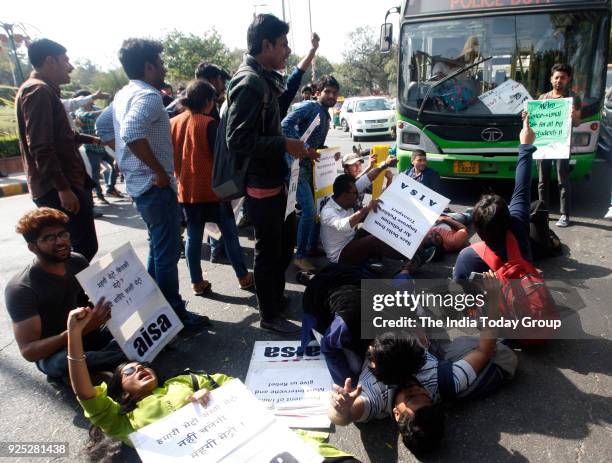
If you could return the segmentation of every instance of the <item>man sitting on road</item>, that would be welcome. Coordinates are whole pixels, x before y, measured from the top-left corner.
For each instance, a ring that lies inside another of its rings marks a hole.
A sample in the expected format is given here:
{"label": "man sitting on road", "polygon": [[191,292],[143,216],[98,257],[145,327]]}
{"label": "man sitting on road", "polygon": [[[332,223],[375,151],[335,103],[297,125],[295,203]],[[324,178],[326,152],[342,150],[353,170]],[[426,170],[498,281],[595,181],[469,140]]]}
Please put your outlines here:
{"label": "man sitting on road", "polygon": [[372,170],[367,176],[361,177],[357,182],[350,174],[343,174],[337,177],[333,185],[333,196],[322,209],[321,216],[321,241],[327,257],[332,262],[338,262],[358,266],[363,264],[369,259],[387,257],[397,259],[405,259],[401,254],[382,241],[362,230],[356,231],[357,225],[363,221],[371,210],[378,211],[378,200],[373,200],[366,206],[356,212],[354,208],[359,192],[366,188],[377,175],[384,169],[395,164],[396,160],[392,159],[387,161],[381,166]]}
{"label": "man sitting on road", "polygon": [[[353,145],[353,152],[346,154],[342,157],[342,166],[345,173],[351,175],[360,186],[358,180],[362,178],[367,178],[370,182],[362,189],[359,187],[359,194],[355,206],[355,210],[360,210],[363,206],[363,201],[366,193],[371,193],[371,185],[381,171],[375,167],[376,161],[376,155],[370,153],[370,165],[366,171],[362,170],[364,162],[364,156],[369,154],[369,150],[361,152],[361,144],[358,148]],[[389,170],[385,170],[384,174],[387,181],[387,187],[393,182],[393,173]],[[388,167],[393,167],[397,164],[396,158],[392,157],[388,159]],[[377,175],[370,175],[374,170]]]}
{"label": "man sitting on road", "polygon": [[[440,360],[423,347],[419,338],[408,334],[386,333],[376,338],[368,352],[368,359],[360,376],[358,385],[353,390],[351,378],[347,378],[343,387],[334,385],[329,412],[330,419],[337,425],[347,425],[353,422],[364,422],[392,415],[398,425],[402,439],[407,448],[416,453],[434,449],[444,434],[444,414],[438,402],[472,398],[492,392],[514,376],[518,361],[513,351],[497,341],[494,329],[483,328],[479,338],[461,337],[451,342],[445,352],[445,360]],[[499,302],[500,291],[488,286],[491,296],[489,300],[490,316]],[[492,281],[495,277],[490,273],[485,278]]]}
{"label": "man sitting on road", "polygon": [[[6,306],[13,323],[14,335],[22,355],[27,361],[35,362],[40,371],[52,378],[59,379],[68,378],[67,351],[67,334],[66,327],[69,311],[88,305],[88,299],[74,276],[89,265],[82,255],[71,252],[70,234],[67,229],[69,218],[62,212],[52,208],[42,207],[24,215],[17,224],[16,231],[24,237],[30,251],[36,255],[36,259],[10,280],[5,289]],[[89,371],[108,371],[127,359],[103,324],[110,318],[110,311],[102,305],[103,300],[98,302],[92,312],[93,316],[85,329],[85,347]]]}
{"label": "man sitting on road", "polygon": [[407,175],[416,181],[437,192],[439,188],[439,174],[434,170],[428,167],[427,166],[427,156],[424,150],[418,149],[412,152],[411,159],[412,167],[407,171]]}

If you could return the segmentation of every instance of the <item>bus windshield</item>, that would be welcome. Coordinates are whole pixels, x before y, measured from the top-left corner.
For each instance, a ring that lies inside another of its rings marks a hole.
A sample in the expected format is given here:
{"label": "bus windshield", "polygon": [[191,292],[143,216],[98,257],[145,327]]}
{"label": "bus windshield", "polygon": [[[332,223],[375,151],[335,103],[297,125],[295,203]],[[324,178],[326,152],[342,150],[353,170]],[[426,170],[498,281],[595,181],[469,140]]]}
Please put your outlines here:
{"label": "bus windshield", "polygon": [[[472,18],[404,24],[401,31],[399,99],[402,104],[417,110],[423,105],[425,112],[461,115],[506,115],[519,113],[524,99],[538,98],[542,93],[550,90],[550,68],[557,62],[569,63],[573,69],[572,91],[582,98],[583,108],[600,105],[605,85],[604,76],[607,21],[608,17],[598,12],[577,12]],[[483,62],[438,85],[436,83],[458,70],[482,60]]]}

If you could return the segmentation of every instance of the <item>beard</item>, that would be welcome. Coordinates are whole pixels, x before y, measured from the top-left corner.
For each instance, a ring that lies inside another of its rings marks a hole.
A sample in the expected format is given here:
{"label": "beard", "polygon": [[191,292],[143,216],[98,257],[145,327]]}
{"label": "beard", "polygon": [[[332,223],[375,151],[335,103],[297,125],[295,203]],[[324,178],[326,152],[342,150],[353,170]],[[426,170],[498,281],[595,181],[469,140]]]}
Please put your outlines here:
{"label": "beard", "polygon": [[52,263],[61,263],[67,261],[70,257],[70,251],[65,257],[61,256],[54,253],[49,253],[44,251],[39,248],[38,249],[38,254],[40,259],[47,262]]}

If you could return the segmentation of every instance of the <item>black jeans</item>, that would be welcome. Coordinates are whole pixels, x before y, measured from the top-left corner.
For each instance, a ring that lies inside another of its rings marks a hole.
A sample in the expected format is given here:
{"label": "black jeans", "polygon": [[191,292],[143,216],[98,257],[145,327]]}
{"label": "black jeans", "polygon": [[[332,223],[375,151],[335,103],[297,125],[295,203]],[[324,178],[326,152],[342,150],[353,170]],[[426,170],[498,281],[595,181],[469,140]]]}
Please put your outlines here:
{"label": "black jeans", "polygon": [[92,194],[90,189],[80,190],[72,188],[73,193],[77,196],[80,206],[79,212],[75,214],[70,213],[63,209],[59,198],[57,190],[53,189],[43,196],[33,201],[39,207],[48,207],[56,209],[66,213],[70,219],[68,223],[67,228],[70,233],[72,246],[74,251],[83,255],[90,262],[98,250],[98,242],[94,223]]}
{"label": "black jeans", "polygon": [[[571,190],[570,187],[570,170],[569,159],[557,159],[553,161],[556,165],[557,178],[560,200],[560,214],[570,216],[570,211]],[[538,199],[544,202],[550,211],[549,195],[551,176],[551,169],[553,160],[538,160]]]}
{"label": "black jeans", "polygon": [[285,221],[286,194],[283,192],[275,196],[263,199],[258,199],[247,196],[245,203],[249,221],[253,224],[255,232],[255,247],[254,274],[256,290],[260,313],[262,320],[270,321],[277,317],[281,311],[285,285],[285,272],[291,261],[295,244],[295,213],[292,213]]}

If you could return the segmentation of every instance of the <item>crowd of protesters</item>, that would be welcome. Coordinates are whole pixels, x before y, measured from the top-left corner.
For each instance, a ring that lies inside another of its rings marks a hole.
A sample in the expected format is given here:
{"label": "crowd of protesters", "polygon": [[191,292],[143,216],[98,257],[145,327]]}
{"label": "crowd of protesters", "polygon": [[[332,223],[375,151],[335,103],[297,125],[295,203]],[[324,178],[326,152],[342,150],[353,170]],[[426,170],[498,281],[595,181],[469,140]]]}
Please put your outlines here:
{"label": "crowd of protesters", "polygon": [[[485,246],[506,263],[510,258],[510,239],[526,261],[532,262],[530,239],[530,189],[534,135],[524,114],[514,191],[509,205],[497,194],[484,195],[466,214],[444,211],[411,260],[358,226],[380,206],[375,198],[366,204],[363,196],[381,173],[390,185],[397,159],[393,156],[362,171],[364,159],[360,151],[337,157],[345,171],[333,183],[333,194],[317,216],[313,191],[313,164],[326,144],[330,115],[341,89],[336,78],[328,74],[301,89],[301,102],[288,112],[320,44],[314,33],[310,52],[284,79],[282,72],[291,52],[287,39],[290,25],[271,15],[258,15],[247,31],[248,52],[234,76],[214,63],[201,63],[194,71],[195,79],[175,96],[166,82],[161,43],[135,37],[124,41],[118,55],[129,82],[102,111],[93,104],[96,99],[108,99],[108,95],[80,91],[70,100],[61,100],[60,86],[69,82],[72,68],[63,46],[46,38],[34,41],[27,52],[34,71],[19,90],[16,105],[21,149],[32,199],[38,208],[23,215],[16,227],[36,259],[8,282],[6,302],[21,355],[50,377],[69,380],[88,417],[105,432],[129,444],[126,434],[147,424],[138,418],[156,403],[172,402],[176,409],[192,399],[206,403],[207,391],[227,380],[226,375],[198,376],[196,389],[188,376],[169,379],[180,390],[171,398],[150,367],[127,359],[104,325],[113,314],[107,301],[88,301],[74,276],[89,265],[98,249],[92,193],[100,206],[108,203],[107,197],[130,197],[147,228],[149,243],[147,269],[189,333],[212,323],[200,310],[188,311],[178,286],[183,226],[186,230],[185,259],[194,295],[207,296],[214,283],[204,278],[201,261],[206,224],[215,224],[222,238],[208,240],[214,253],[227,255],[241,289],[256,291],[261,328],[283,336],[299,335],[308,344],[313,327],[323,335],[320,344],[334,382],[329,415],[338,426],[389,416],[396,420],[404,442],[413,452],[435,447],[444,433],[441,401],[475,397],[492,391],[513,377],[518,360],[511,349],[497,341],[496,333],[484,329],[479,338],[455,339],[441,354],[423,333],[386,334],[369,341],[360,338],[360,280],[372,277],[372,262],[399,261],[402,269],[393,277],[400,283],[410,281],[417,268],[439,252],[459,252],[453,272],[455,280],[467,280],[477,272],[490,290],[490,307],[496,307],[499,296],[490,282],[497,277],[475,247],[468,246],[470,222]],[[213,166],[218,143],[225,143],[228,151],[245,166],[245,197],[241,213],[253,228],[255,240],[254,270],[250,273],[238,237],[235,211],[242,208],[218,197],[213,186]],[[286,319],[285,274],[292,260],[301,271],[297,280],[305,284],[302,327]],[[437,191],[439,175],[427,165],[426,153],[415,149],[407,176]],[[299,160],[300,170],[296,198],[300,214],[286,214],[289,170],[294,158]],[[567,97],[571,68],[558,65],[552,69],[553,90],[541,98]],[[569,225],[569,185],[563,161],[557,167],[562,199],[560,227]],[[539,195],[547,202],[550,165],[541,161]],[[108,386],[94,386],[96,372],[116,371]],[[319,269],[309,258],[323,253],[330,264]],[[316,117],[320,123],[304,141],[303,136]],[[126,191],[122,194],[116,187],[119,174],[124,178]],[[146,423],[171,413],[158,410]],[[101,166],[106,162],[104,185],[100,182]],[[580,120],[579,109],[573,110],[574,121]]]}

